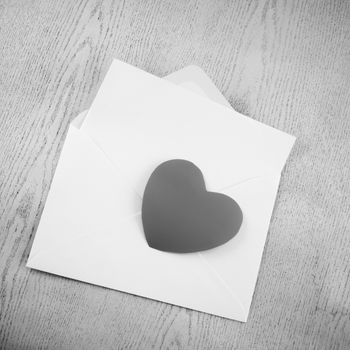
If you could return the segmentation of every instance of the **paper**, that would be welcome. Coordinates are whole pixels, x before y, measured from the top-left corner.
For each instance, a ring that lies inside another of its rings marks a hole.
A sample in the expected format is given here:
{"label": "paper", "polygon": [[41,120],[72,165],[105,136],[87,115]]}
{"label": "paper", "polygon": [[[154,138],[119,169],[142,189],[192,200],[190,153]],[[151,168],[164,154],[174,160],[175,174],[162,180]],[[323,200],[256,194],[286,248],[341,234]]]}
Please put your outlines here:
{"label": "paper", "polygon": [[[294,142],[294,137],[264,125],[198,95],[204,91],[218,102],[223,97],[211,83],[203,85],[194,93],[121,62],[114,61],[85,120],[76,120],[70,127],[35,238],[27,265],[32,268],[126,292],[245,322],[247,318],[282,169]],[[143,232],[141,218],[141,198],[150,173],[156,166],[164,161],[175,158],[192,160],[205,175],[207,190],[220,192],[236,200],[245,216],[238,235],[222,246],[199,253],[177,254],[162,252],[148,247]],[[188,90],[189,82],[184,81]]]}

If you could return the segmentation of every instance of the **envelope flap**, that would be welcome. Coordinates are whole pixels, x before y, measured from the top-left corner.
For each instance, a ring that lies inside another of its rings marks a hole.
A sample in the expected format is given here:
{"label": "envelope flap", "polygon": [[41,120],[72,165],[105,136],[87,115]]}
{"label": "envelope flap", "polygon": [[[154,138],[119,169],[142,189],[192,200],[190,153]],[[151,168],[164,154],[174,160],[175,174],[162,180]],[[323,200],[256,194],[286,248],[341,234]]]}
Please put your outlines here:
{"label": "envelope flap", "polygon": [[[74,236],[79,232],[78,236],[81,240],[89,233],[93,232],[98,236],[100,230],[104,228],[107,222],[105,218],[111,217],[116,222],[135,215],[141,212],[141,200],[134,190],[128,185],[122,172],[115,167],[98,148],[92,140],[83,132],[71,125],[68,132],[55,173],[45,206],[30,254],[29,261],[40,252],[45,251],[49,247],[56,248],[66,242],[66,236]],[[104,215],[100,217],[96,215],[98,209]],[[113,225],[110,230],[116,230]]]}
{"label": "envelope flap", "polygon": [[238,182],[270,172],[280,172],[294,142],[294,137],[262,124],[198,95],[122,62],[114,60],[81,128],[90,135],[111,160],[122,167],[141,196],[149,175],[158,164],[169,159],[178,158],[190,160],[200,167],[206,177],[208,189],[219,190]]}

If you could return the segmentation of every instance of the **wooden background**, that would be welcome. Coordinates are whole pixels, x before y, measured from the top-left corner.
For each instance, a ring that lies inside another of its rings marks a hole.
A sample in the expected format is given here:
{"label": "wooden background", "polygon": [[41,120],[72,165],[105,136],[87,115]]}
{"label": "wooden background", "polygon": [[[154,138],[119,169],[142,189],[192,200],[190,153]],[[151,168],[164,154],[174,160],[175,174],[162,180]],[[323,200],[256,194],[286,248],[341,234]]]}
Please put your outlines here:
{"label": "wooden background", "polygon": [[[0,349],[333,349],[350,349],[350,2],[346,0],[246,0],[232,1],[210,0],[125,1],[93,0],[0,0]],[[69,123],[81,111],[89,107],[114,56],[162,77],[189,64],[198,64],[207,72],[235,109],[244,114],[297,136],[298,140],[284,171],[266,245],[248,322],[244,324],[27,269],[25,265]]]}

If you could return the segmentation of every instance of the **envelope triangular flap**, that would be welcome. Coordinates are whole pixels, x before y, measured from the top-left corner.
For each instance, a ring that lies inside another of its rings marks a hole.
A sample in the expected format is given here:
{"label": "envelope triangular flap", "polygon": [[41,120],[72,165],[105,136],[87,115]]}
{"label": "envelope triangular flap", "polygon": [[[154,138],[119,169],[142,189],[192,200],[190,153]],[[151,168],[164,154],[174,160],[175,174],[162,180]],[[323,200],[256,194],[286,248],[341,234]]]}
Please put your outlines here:
{"label": "envelope triangular flap", "polygon": [[68,132],[55,173],[29,258],[29,262],[37,253],[41,251],[41,247],[49,247],[53,250],[68,243],[63,239],[67,236],[69,240],[73,239],[78,241],[86,236],[86,231],[99,236],[100,232],[107,224],[106,217],[114,220],[115,224],[119,221],[141,212],[141,201],[138,195],[128,185],[122,172],[112,163],[106,157],[103,153],[86,134],[78,130],[75,126],[71,125]]}
{"label": "envelope triangular flap", "polygon": [[122,62],[115,60],[112,64],[91,107],[82,127],[95,141],[113,162],[121,165],[141,196],[149,175],[156,166],[169,159],[186,159],[192,161],[202,170],[209,190],[220,190],[247,178],[260,176],[270,172],[281,171],[294,141],[293,137],[268,126],[262,124],[198,95]]}

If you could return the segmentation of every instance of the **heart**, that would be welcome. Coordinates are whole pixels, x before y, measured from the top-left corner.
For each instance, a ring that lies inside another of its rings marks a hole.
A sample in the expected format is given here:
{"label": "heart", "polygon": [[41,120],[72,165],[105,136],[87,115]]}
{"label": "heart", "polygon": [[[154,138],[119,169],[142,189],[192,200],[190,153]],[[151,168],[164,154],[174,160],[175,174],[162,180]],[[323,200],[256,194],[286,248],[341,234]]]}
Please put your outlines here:
{"label": "heart", "polygon": [[233,199],[223,194],[207,191],[203,175],[200,169],[192,162],[180,159],[173,159],[160,164],[152,173],[145,188],[142,205],[142,222],[147,242],[150,247],[163,251],[185,253],[207,250],[224,244],[236,235],[241,225],[243,217],[241,208]]}

